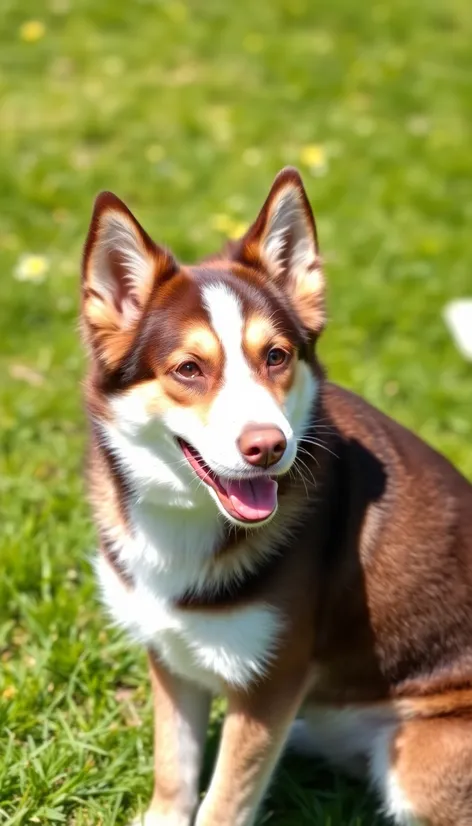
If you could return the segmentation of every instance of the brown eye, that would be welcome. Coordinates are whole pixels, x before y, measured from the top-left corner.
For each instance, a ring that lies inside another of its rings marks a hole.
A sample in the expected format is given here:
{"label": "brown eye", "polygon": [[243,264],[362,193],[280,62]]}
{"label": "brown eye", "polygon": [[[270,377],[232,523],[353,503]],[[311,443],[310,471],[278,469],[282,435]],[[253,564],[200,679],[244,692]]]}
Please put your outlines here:
{"label": "brown eye", "polygon": [[289,355],[286,351],[280,348],[273,348],[268,352],[266,363],[269,368],[274,367],[278,367],[284,364],[288,361]]}
{"label": "brown eye", "polygon": [[192,361],[188,361],[183,363],[177,368],[175,372],[181,377],[185,379],[193,379],[198,377],[202,375],[202,372],[196,362]]}

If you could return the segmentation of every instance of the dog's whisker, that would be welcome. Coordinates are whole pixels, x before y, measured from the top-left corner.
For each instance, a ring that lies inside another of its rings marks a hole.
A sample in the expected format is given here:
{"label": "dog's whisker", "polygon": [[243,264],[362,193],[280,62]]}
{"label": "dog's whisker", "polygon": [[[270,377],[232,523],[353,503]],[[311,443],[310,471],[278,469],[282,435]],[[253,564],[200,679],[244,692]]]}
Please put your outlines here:
{"label": "dog's whisker", "polygon": [[298,444],[297,451],[297,455],[298,457],[299,453],[303,453],[309,457],[310,459],[316,463],[317,467],[320,467],[320,463],[317,458],[317,457],[312,454],[314,453],[312,453],[302,446]]}
{"label": "dog's whisker", "polygon": [[[297,454],[297,460],[302,461],[299,454],[302,453],[306,455],[310,460],[315,461],[318,468],[320,467],[320,464],[316,458],[312,456],[312,454],[302,448],[300,448],[298,453]],[[309,470],[311,475],[314,476],[313,472],[306,463],[304,463],[308,470]]]}
{"label": "dog's whisker", "polygon": [[302,465],[308,473],[309,474],[312,481],[311,483],[315,485],[317,484],[316,479],[313,473],[306,463],[299,457],[298,456],[296,462],[297,462]]}
{"label": "dog's whisker", "polygon": [[307,499],[309,498],[307,484],[301,468],[298,467],[297,462],[295,462],[293,466],[294,470],[295,471],[296,471],[298,476],[301,480],[303,484],[305,491],[305,495]]}
{"label": "dog's whisker", "polygon": [[301,443],[303,443],[318,447],[326,451],[336,458],[339,458],[339,456],[329,448],[322,441],[315,439],[309,439],[303,438],[298,441]]}

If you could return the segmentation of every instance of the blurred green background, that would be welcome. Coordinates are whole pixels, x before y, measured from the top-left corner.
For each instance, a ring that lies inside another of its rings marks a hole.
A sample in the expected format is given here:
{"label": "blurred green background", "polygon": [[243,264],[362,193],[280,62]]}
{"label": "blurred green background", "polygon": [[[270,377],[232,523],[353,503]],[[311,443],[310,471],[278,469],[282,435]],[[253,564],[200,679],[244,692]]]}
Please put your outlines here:
{"label": "blurred green background", "polygon": [[[82,487],[84,420],[80,398],[83,363],[77,332],[80,253],[95,194],[106,187],[125,199],[149,232],[188,262],[215,249],[226,235],[236,235],[256,214],[278,169],[288,163],[300,167],[316,214],[329,285],[329,327],[320,349],[330,375],[418,431],[472,476],[471,421],[472,369],[454,349],[440,315],[446,301],[471,293],[472,237],[472,7],[469,0],[376,0],[363,4],[355,0],[195,0],[187,3],[177,0],[2,0],[0,15],[0,438],[1,568],[0,583],[0,754],[0,823],[122,824],[148,799],[151,783],[151,725],[144,657],[109,628],[99,606],[89,564],[94,541]],[[315,764],[283,764],[259,822],[279,826],[381,824],[365,791]]]}

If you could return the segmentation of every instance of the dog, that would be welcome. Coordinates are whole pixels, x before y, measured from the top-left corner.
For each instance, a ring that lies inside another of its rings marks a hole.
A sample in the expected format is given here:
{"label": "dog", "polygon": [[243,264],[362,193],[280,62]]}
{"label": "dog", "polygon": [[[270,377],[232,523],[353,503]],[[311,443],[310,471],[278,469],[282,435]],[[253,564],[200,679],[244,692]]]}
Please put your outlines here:
{"label": "dog", "polygon": [[[150,238],[121,200],[107,191],[97,197],[84,252],[82,288],[82,332],[89,358],[85,389],[89,425],[88,488],[100,542],[96,568],[103,600],[115,622],[148,650],[155,712],[155,782],[150,808],[134,822],[151,826],[251,826],[286,743],[325,758],[348,771],[364,772],[378,793],[385,813],[397,824],[472,825],[472,487],[448,461],[407,430],[352,393],[328,382],[317,356],[317,342],[326,322],[325,281],[312,211],[299,172],[289,167],[279,173],[259,214],[244,236],[195,266],[183,265]],[[200,801],[199,778],[211,700],[215,694],[226,696],[227,706],[216,763],[206,796]]]}

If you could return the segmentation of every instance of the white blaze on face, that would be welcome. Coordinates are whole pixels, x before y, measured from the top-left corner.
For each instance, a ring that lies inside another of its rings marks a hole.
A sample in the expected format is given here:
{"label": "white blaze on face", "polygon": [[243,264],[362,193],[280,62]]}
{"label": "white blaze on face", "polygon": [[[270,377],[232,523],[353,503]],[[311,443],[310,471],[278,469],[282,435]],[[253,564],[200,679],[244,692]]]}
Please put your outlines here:
{"label": "white blaze on face", "polygon": [[261,424],[278,426],[284,434],[287,442],[287,449],[281,461],[281,468],[289,468],[295,456],[296,444],[293,431],[290,423],[270,392],[255,379],[242,348],[244,322],[241,304],[237,296],[226,285],[210,285],[203,289],[203,301],[209,313],[211,325],[221,344],[224,355],[223,384],[210,410],[208,426],[214,446],[213,452],[218,464],[235,472],[247,470],[247,465],[237,448],[237,441],[248,424]]}
{"label": "white blaze on face", "polygon": [[279,475],[289,470],[296,456],[297,439],[301,437],[308,422],[316,391],[316,382],[307,364],[301,361],[296,365],[295,380],[282,408],[268,389],[258,382],[244,354],[243,347],[244,318],[241,303],[237,295],[224,284],[212,284],[203,288],[203,302],[209,314],[210,322],[223,350],[224,361],[223,382],[209,411],[206,422],[202,421],[198,411],[191,406],[174,406],[163,415],[164,422],[170,431],[184,439],[196,449],[214,472],[225,478],[232,478],[247,474],[249,469],[238,448],[238,439],[248,424],[272,425],[280,428],[286,438],[287,446],[283,457],[274,469]]}

